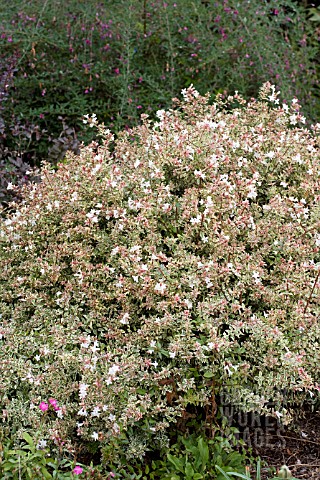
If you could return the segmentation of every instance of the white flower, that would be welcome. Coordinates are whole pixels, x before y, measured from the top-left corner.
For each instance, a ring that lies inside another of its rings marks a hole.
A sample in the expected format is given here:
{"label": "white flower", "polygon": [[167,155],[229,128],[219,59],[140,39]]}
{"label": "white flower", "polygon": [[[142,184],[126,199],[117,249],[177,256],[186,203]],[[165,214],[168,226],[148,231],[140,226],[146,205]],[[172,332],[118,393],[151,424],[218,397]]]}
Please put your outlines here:
{"label": "white flower", "polygon": [[87,416],[88,414],[85,408],[84,407],[82,408],[78,411],[78,415],[83,416]]}
{"label": "white flower", "polygon": [[102,166],[101,164],[97,164],[97,166],[96,164],[92,170],[91,169],[91,174],[94,175],[100,170]]}
{"label": "white flower", "polygon": [[74,202],[78,199],[78,194],[77,192],[73,192],[71,196],[71,200],[69,201]]}
{"label": "white flower", "polygon": [[63,418],[63,414],[61,409],[60,408],[57,412],[57,417],[61,419]]}
{"label": "white flower", "polygon": [[100,415],[100,410],[99,406],[96,406],[93,410],[91,414],[92,417],[99,417]]}
{"label": "white flower", "polygon": [[253,279],[254,279],[256,284],[260,283],[261,282],[260,277],[260,276],[259,272],[254,271],[252,274]]}
{"label": "white flower", "polygon": [[120,320],[120,323],[125,325],[126,324],[130,323],[129,322],[130,315],[127,313],[126,312]]}
{"label": "white flower", "polygon": [[113,376],[117,375],[116,374],[120,369],[121,368],[117,365],[113,365],[115,366],[110,367],[108,371],[108,375]]}
{"label": "white flower", "polygon": [[275,157],[275,152],[273,151],[268,152],[266,155],[265,153],[265,157],[269,158],[271,159]]}
{"label": "white flower", "polygon": [[252,185],[251,184],[250,189],[247,195],[247,198],[255,199],[257,196],[257,192],[254,186]]}
{"label": "white flower", "polygon": [[299,152],[297,155],[292,158],[292,160],[301,165],[302,164],[304,163],[302,159],[301,160],[301,156]]}
{"label": "white flower", "polygon": [[185,299],[185,303],[188,309],[192,309],[192,305],[193,305],[191,300],[187,299]]}
{"label": "white flower", "polygon": [[92,352],[94,353],[99,350],[101,349],[99,348],[98,347],[99,344],[98,341],[94,341],[93,346],[90,347]]}
{"label": "white flower", "polygon": [[162,121],[165,114],[165,110],[159,110],[156,112],[156,116]]}
{"label": "white flower", "polygon": [[210,207],[214,206],[214,203],[211,196],[207,196],[207,200],[205,206],[206,208],[210,208]]}
{"label": "white flower", "polygon": [[166,284],[162,281],[156,284],[154,289],[156,293],[164,294],[164,292],[166,289]]}
{"label": "white flower", "polygon": [[194,170],[194,173],[195,177],[205,179],[206,176],[205,173],[204,173],[200,170]]}
{"label": "white flower", "polygon": [[176,354],[176,352],[169,352],[169,357],[171,358],[175,358]]}
{"label": "white flower", "polygon": [[201,215],[200,213],[197,217],[193,218],[190,219],[190,223],[194,225],[194,224],[198,224],[201,223]]}
{"label": "white flower", "polygon": [[84,399],[87,395],[87,390],[89,386],[89,385],[83,383],[79,385],[79,395],[81,399]]}
{"label": "white flower", "polygon": [[296,125],[297,123],[297,115],[295,114],[291,115],[289,118],[290,122],[292,125]]}
{"label": "white flower", "polygon": [[37,445],[37,449],[42,449],[46,447],[47,445],[47,441],[42,439],[41,441],[40,439]]}
{"label": "white flower", "polygon": [[99,437],[99,434],[96,432],[92,432],[94,433],[90,436],[92,437],[94,441],[97,441]]}
{"label": "white flower", "polygon": [[89,125],[91,128],[95,125],[97,124],[97,119],[96,114],[93,113],[91,119],[90,116],[88,114],[84,115],[83,118],[83,123],[85,124],[89,123]]}

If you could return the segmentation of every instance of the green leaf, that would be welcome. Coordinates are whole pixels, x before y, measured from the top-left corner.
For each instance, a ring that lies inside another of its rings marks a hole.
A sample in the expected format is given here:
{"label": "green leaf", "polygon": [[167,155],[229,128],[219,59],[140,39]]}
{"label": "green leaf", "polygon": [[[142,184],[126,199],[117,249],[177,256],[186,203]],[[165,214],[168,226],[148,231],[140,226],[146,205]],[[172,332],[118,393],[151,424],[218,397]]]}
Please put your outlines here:
{"label": "green leaf", "polygon": [[50,480],[48,479],[52,479],[52,476],[45,467],[41,467],[41,471],[43,476],[45,477],[43,478]]}
{"label": "green leaf", "polygon": [[24,432],[22,436],[25,441],[32,447],[34,447],[34,443],[32,437],[26,432]]}
{"label": "green leaf", "polygon": [[203,438],[201,436],[198,441],[198,451],[199,449],[202,464],[202,468],[204,468],[207,463],[209,459],[209,450],[208,446],[205,442]]}
{"label": "green leaf", "polygon": [[203,378],[210,378],[214,377],[214,373],[212,371],[208,371],[206,372],[205,372],[203,376],[205,377]]}
{"label": "green leaf", "polygon": [[222,469],[222,468],[217,465],[215,465],[215,467],[222,475],[226,480],[232,480]]}
{"label": "green leaf", "polygon": [[185,468],[186,480],[193,480],[194,476],[194,470],[192,466],[189,462],[187,462]]}
{"label": "green leaf", "polygon": [[145,389],[138,388],[137,391],[138,394],[143,395],[147,392],[146,391]]}
{"label": "green leaf", "polygon": [[244,479],[245,480],[251,480],[251,478],[244,474],[239,473],[235,472],[228,472],[228,475],[235,477]]}
{"label": "green leaf", "polygon": [[310,21],[319,22],[320,22],[320,11],[319,11],[315,9],[310,9],[310,11],[312,14],[312,15],[309,19]]}
{"label": "green leaf", "polygon": [[172,463],[176,469],[182,473],[184,473],[184,465],[183,461],[175,457],[168,453],[167,456],[168,459],[170,463]]}

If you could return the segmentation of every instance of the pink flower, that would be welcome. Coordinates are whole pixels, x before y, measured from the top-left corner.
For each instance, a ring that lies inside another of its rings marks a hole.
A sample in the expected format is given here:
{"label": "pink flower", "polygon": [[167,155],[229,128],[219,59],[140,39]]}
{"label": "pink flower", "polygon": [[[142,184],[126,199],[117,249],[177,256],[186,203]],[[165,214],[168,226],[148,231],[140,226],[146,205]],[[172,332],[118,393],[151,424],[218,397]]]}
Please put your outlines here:
{"label": "pink flower", "polygon": [[49,402],[53,407],[55,411],[61,410],[60,409],[58,405],[57,400],[53,398],[51,398],[50,397]]}
{"label": "pink flower", "polygon": [[41,402],[39,406],[40,410],[44,412],[48,410],[49,407],[47,403],[43,402]]}
{"label": "pink flower", "polygon": [[83,468],[77,465],[73,470],[73,472],[75,475],[79,475],[83,472]]}

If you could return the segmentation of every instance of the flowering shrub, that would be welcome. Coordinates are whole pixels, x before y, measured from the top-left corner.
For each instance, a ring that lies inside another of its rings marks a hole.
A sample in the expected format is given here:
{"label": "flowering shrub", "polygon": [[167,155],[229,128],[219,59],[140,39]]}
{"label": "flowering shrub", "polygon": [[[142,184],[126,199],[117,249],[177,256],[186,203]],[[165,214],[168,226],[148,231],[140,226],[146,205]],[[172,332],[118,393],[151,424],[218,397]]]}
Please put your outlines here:
{"label": "flowering shrub", "polygon": [[306,130],[297,101],[280,105],[275,87],[265,83],[258,99],[247,102],[238,94],[208,104],[209,95],[202,97],[192,86],[182,92],[184,99],[172,110],[157,112],[158,122],[153,123],[144,114],[143,125],[121,134],[115,143],[113,135],[92,116],[84,120],[97,127],[104,141],[84,147],[79,155],[70,154],[56,172],[46,163],[42,170],[42,183],[23,186],[23,202],[3,221],[0,230],[0,400],[4,423],[19,435],[25,429],[71,448],[76,439],[108,447],[111,459],[118,442],[124,442],[127,458],[142,456],[148,446],[165,443],[165,432],[195,404],[214,414],[215,397],[223,387],[242,409],[264,411],[289,419],[292,404],[319,393],[319,333],[320,165],[318,129]]}

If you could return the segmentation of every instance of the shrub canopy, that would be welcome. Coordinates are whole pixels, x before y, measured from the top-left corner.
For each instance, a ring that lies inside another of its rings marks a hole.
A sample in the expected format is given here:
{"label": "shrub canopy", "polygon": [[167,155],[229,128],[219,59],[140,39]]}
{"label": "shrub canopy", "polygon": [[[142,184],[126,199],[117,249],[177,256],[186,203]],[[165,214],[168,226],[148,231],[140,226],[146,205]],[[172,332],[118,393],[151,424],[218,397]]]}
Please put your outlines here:
{"label": "shrub canopy", "polygon": [[[3,421],[18,433],[25,429],[41,431],[44,437],[73,442],[76,437],[108,445],[119,436],[141,432],[155,445],[164,431],[193,405],[213,408],[216,395],[224,389],[232,401],[247,410],[268,411],[275,415],[290,415],[289,405],[319,393],[319,288],[320,164],[318,126],[312,132],[303,127],[304,120],[296,103],[279,105],[274,87],[265,83],[258,99],[247,102],[237,94],[224,101],[218,96],[212,106],[192,86],[182,92],[184,99],[171,110],[157,112],[158,122],[154,123],[143,115],[143,125],[119,135],[117,142],[103,125],[96,125],[104,141],[82,148],[80,155],[70,154],[55,172],[48,163],[43,166],[41,183],[23,187],[24,201],[2,223],[0,231],[0,403],[4,412]],[[94,116],[84,120],[96,127]]]}

